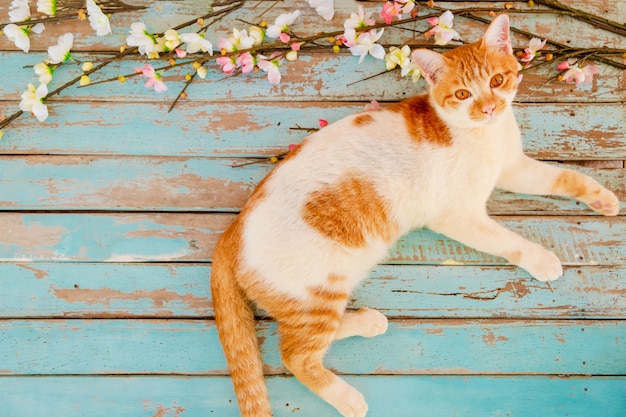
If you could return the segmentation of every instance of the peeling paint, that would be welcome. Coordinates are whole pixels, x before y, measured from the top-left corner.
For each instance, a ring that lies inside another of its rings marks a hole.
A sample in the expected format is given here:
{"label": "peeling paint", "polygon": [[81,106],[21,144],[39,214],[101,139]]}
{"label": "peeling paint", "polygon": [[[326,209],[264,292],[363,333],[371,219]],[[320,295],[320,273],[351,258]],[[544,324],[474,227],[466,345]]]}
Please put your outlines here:
{"label": "peeling paint", "polygon": [[44,278],[48,276],[48,272],[29,266],[22,264],[17,264],[17,266],[31,271],[34,272],[34,276],[36,279],[40,279]]}
{"label": "peeling paint", "polygon": [[185,304],[196,313],[204,313],[213,306],[208,298],[198,297],[192,294],[181,294],[164,289],[149,291],[141,291],[125,292],[108,288],[93,289],[73,288],[61,289],[50,286],[56,297],[70,303],[83,303],[89,305],[102,305],[110,308],[112,301],[137,301],[146,299],[151,301],[154,308],[161,309],[165,308],[167,303],[180,302]]}

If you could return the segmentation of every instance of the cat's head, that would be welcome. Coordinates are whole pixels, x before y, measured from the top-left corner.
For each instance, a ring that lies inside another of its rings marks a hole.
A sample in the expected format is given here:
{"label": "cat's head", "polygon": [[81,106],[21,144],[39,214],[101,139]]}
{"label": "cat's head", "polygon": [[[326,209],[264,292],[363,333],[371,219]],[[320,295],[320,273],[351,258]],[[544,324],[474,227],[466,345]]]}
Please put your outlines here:
{"label": "cat's head", "polygon": [[430,94],[441,115],[449,124],[461,127],[479,127],[498,117],[511,103],[516,93],[518,84],[518,64],[513,54],[509,34],[509,21],[507,15],[499,15],[489,26],[482,40],[468,45],[463,45],[443,54],[425,49],[416,50],[413,54],[413,58],[430,85]]}

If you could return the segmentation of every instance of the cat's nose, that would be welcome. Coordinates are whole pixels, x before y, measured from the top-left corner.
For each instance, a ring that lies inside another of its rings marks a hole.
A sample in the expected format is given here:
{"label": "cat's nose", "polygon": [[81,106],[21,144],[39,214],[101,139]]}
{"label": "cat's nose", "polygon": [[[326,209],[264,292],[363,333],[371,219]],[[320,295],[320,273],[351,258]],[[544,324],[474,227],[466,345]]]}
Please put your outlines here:
{"label": "cat's nose", "polygon": [[495,104],[488,104],[483,106],[482,111],[484,113],[491,117],[493,114],[495,108]]}

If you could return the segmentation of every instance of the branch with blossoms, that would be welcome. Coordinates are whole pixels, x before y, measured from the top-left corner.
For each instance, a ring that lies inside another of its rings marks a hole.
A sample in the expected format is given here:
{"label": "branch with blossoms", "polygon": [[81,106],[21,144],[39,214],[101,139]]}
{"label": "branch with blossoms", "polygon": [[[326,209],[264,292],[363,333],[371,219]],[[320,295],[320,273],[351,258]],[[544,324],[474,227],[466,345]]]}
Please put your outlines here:
{"label": "branch with blossoms", "polygon": [[[89,62],[80,63],[71,56],[73,37],[72,33],[63,34],[48,50],[48,60],[33,67],[41,85],[29,84],[22,96],[20,111],[0,122],[0,130],[25,112],[30,112],[42,122],[48,117],[46,101],[64,89],[76,84],[84,88],[94,84],[117,81],[123,82],[132,77],[144,77],[146,87],[160,94],[168,89],[167,71],[175,68],[186,67],[194,70],[185,76],[185,82],[169,110],[181,99],[187,97],[187,88],[192,83],[206,78],[210,63],[215,63],[215,68],[230,77],[265,73],[270,84],[279,84],[282,79],[282,68],[308,50],[327,48],[337,53],[344,49],[357,56],[359,64],[369,56],[384,62],[382,73],[399,69],[402,76],[418,82],[422,73],[413,61],[411,47],[407,44],[382,46],[381,39],[386,29],[393,28],[412,31],[413,38],[419,34],[432,41],[432,45],[420,46],[441,49],[450,48],[463,43],[461,36],[455,27],[455,15],[489,24],[490,20],[477,15],[487,13],[493,17],[496,12],[483,8],[459,8],[452,11],[440,8],[431,1],[427,5],[419,4],[412,0],[390,0],[383,3],[377,19],[360,7],[345,20],[342,28],[305,37],[297,36],[293,30],[300,15],[299,10],[278,15],[273,22],[249,23],[246,29],[233,28],[232,33],[212,41],[207,38],[207,29],[211,24],[244,5],[245,0],[223,0],[213,4],[214,11],[160,33],[152,33],[143,22],[133,22],[124,43],[115,57],[95,65]],[[611,59],[611,55],[624,54],[626,50],[598,48],[573,48],[512,27],[513,32],[526,36],[530,41],[527,47],[517,51],[521,72],[549,64],[556,60],[563,61],[554,68],[561,71],[560,81],[578,84],[591,82],[600,67],[584,62],[593,59],[618,68],[626,69],[626,65]],[[107,65],[136,54],[150,61],[164,61],[164,65],[152,65],[146,62],[131,73],[93,81],[90,76]],[[110,33],[110,23],[103,9],[122,2],[86,0],[87,17],[92,27],[100,34]],[[84,74],[49,93],[47,87],[58,67],[73,63],[80,64]],[[11,19],[21,19],[16,26],[26,23],[30,34],[39,23],[23,15],[28,0],[13,0],[9,13]],[[330,16],[327,1],[309,0],[324,17]],[[552,11],[557,14],[579,15],[579,11],[555,4]],[[6,32],[8,24],[4,32],[20,49],[25,39]],[[599,24],[615,27],[614,33],[620,33],[619,24],[605,19]],[[501,11],[527,13],[529,10],[517,10],[507,3]],[[423,30],[409,29],[406,25],[426,22]],[[542,1],[536,3],[557,3],[552,0]],[[580,14],[582,19],[590,20],[589,16]],[[76,4],[76,0],[68,0],[67,4]],[[197,24],[196,31],[188,28]],[[418,16],[419,6],[424,13]],[[208,25],[204,19],[213,19]]]}

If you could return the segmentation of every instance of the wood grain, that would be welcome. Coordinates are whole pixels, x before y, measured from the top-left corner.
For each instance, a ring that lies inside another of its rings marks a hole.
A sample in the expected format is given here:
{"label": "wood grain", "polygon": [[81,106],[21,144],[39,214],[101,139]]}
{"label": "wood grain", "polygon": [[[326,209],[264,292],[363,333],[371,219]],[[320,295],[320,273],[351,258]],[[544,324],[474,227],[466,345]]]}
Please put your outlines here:
{"label": "wood grain", "polygon": [[[412,374],[421,375],[444,374],[523,374],[623,375],[626,371],[626,350],[622,347],[626,336],[626,323],[622,320],[472,320],[470,319],[393,320],[384,336],[372,338],[352,338],[335,342],[324,359],[327,366],[340,373],[373,375],[384,374]],[[4,320],[0,322],[0,332],[3,342],[0,352],[0,369],[4,375],[97,375],[139,374],[224,375],[228,373],[214,323],[208,320]],[[285,374],[278,350],[278,337],[275,323],[263,321],[257,325],[266,374]],[[524,356],[524,361],[512,359]]]}
{"label": "wood grain", "polygon": [[[139,106],[132,103],[63,103],[50,105],[50,119],[41,125],[26,115],[15,121],[0,142],[0,154],[59,154],[248,157],[270,156],[286,152],[289,144],[301,142],[308,134],[291,127],[319,128],[318,119],[324,119],[332,122],[363,110],[363,104],[353,104],[326,102],[268,103],[181,103],[174,112],[167,113],[167,104],[143,103]],[[626,160],[626,142],[622,126],[626,125],[626,113],[622,103],[588,105],[583,103],[562,105],[556,104],[521,104],[515,107],[527,154],[540,159],[557,160]],[[0,114],[12,112],[5,103],[0,103]]]}
{"label": "wood grain", "polygon": [[[13,262],[69,261],[94,262],[205,262],[209,260],[218,237],[232,221],[234,215],[203,213],[128,213],[122,216],[114,214],[44,214],[0,213],[0,261]],[[623,265],[626,259],[626,217],[580,217],[572,216],[543,218],[539,217],[503,216],[497,218],[502,224],[525,237],[555,251],[565,265]],[[506,265],[503,259],[481,253],[443,236],[425,229],[410,233],[399,240],[391,250],[386,262],[401,264],[431,264]]]}
{"label": "wood grain", "polygon": [[[626,293],[625,265],[603,267],[597,266],[566,267],[564,276],[548,285],[530,278],[522,271],[514,267],[418,265],[382,265],[375,268],[363,282],[358,285],[351,297],[350,308],[369,307],[377,309],[393,318],[607,318],[618,319],[626,315],[626,305],[623,301]],[[77,263],[71,264],[39,262],[35,263],[0,263],[0,287],[5,288],[0,295],[0,318],[28,317],[33,318],[205,318],[214,317],[209,286],[211,267],[206,264],[187,264]]]}
{"label": "wood grain", "polygon": [[[554,417],[621,417],[626,406],[626,379],[620,377],[570,378],[566,377],[522,376],[509,377],[487,376],[386,376],[373,377],[361,376],[346,376],[348,381],[362,391],[367,398],[372,416],[421,417],[478,416],[497,417],[543,415]],[[61,414],[66,417],[106,417],[119,414],[122,409],[125,416],[158,417],[240,417],[229,378],[221,377],[169,377],[165,376],[117,377],[4,377],[0,378],[0,389],[5,400],[4,410],[11,416],[36,415],[40,417],[57,417]],[[313,395],[292,377],[279,376],[267,378],[275,417],[324,417],[337,415],[333,409]]]}

